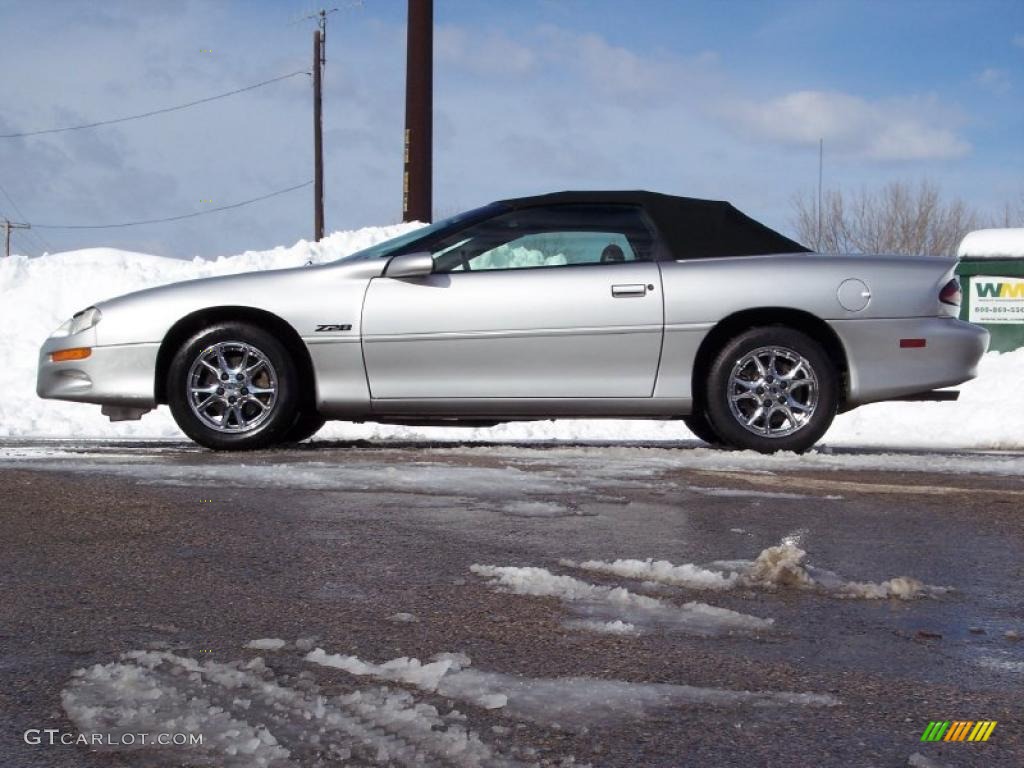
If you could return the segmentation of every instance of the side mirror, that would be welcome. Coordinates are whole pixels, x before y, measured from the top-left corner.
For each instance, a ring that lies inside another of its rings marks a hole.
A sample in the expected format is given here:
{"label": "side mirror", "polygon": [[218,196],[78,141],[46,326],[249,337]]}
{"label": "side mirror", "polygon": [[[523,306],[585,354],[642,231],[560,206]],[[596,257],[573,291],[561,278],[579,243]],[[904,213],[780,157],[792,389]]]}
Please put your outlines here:
{"label": "side mirror", "polygon": [[386,266],[384,276],[392,278],[403,278],[423,276],[432,274],[434,265],[432,255],[428,252],[414,252],[393,257]]}

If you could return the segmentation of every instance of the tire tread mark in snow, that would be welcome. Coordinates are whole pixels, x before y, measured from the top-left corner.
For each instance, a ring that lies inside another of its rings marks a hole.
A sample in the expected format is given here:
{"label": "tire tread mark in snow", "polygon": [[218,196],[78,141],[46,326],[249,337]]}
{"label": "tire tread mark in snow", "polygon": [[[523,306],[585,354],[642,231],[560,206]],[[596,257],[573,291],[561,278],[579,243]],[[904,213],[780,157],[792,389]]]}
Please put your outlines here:
{"label": "tire tread mark in snow", "polygon": [[[282,685],[267,667],[250,668],[238,663],[201,662],[167,652],[132,652],[124,656],[121,665],[133,660],[157,679],[162,686],[172,687],[192,700],[218,707],[254,727],[263,726],[288,752],[305,747],[330,752],[335,756],[358,752],[356,762],[410,766],[434,765],[461,768],[481,766],[517,766],[516,761],[493,753],[489,746],[467,729],[457,725],[457,730],[433,730],[443,720],[434,707],[420,702],[405,690],[392,691],[379,687],[331,697],[319,693],[319,687],[309,679],[309,692]],[[318,723],[324,736],[332,730],[342,737],[343,743],[317,742],[306,737],[312,722]],[[248,708],[238,705],[240,696],[251,699]],[[174,675],[169,667],[183,669],[188,675]],[[271,676],[259,675],[265,669]],[[116,701],[111,701],[111,709],[116,708]],[[346,761],[357,756],[349,754]]]}

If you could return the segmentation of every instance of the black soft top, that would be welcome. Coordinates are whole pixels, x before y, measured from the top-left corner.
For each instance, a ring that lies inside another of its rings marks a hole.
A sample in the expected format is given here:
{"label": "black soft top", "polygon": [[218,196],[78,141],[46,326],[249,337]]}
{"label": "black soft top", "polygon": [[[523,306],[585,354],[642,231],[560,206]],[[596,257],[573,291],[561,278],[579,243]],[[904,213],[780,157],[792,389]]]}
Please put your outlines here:
{"label": "black soft top", "polygon": [[728,202],[682,197],[644,191],[566,191],[542,195],[504,200],[499,203],[514,209],[545,205],[576,204],[614,204],[642,206],[658,229],[675,259],[805,252],[811,250],[742,213]]}

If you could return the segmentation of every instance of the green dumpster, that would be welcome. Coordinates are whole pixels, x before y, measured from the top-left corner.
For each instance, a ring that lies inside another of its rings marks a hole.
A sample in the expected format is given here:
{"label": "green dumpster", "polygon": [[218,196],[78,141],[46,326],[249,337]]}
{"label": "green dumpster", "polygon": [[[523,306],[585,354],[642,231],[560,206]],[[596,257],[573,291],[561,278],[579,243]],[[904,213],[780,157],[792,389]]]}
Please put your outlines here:
{"label": "green dumpster", "polygon": [[1004,352],[1024,347],[1024,228],[979,230],[968,234],[961,243],[958,251],[959,263],[956,272],[961,277],[962,288],[961,319],[983,326],[991,335],[990,350]]}

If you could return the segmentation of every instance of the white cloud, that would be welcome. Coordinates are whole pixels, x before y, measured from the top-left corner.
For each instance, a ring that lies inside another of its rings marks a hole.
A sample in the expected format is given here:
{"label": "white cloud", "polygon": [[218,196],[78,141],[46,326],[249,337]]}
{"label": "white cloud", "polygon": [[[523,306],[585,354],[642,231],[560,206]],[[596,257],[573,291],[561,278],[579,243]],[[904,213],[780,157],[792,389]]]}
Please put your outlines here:
{"label": "white cloud", "polygon": [[436,31],[434,41],[436,55],[444,62],[458,68],[462,72],[468,72],[486,77],[527,75],[534,71],[538,63],[537,52],[528,46],[504,36],[492,33],[483,35],[465,28],[449,24],[439,26]]}
{"label": "white cloud", "polygon": [[1015,46],[1019,47],[1024,48],[1024,33],[1018,33],[1013,37],[1012,41]]}
{"label": "white cloud", "polygon": [[986,68],[979,73],[976,77],[976,82],[983,88],[997,95],[1006,95],[1011,89],[1011,81],[1008,73],[1004,70],[996,68]]}
{"label": "white cloud", "polygon": [[959,122],[959,117],[933,99],[913,98],[871,101],[844,92],[803,90],[769,100],[739,99],[726,102],[720,111],[722,116],[755,138],[792,145],[814,145],[821,139],[834,151],[874,160],[893,161],[938,159],[963,156],[971,151],[971,146],[949,126]]}
{"label": "white cloud", "polygon": [[708,50],[686,55],[658,50],[637,51],[611,42],[599,34],[581,33],[548,25],[538,29],[537,45],[547,63],[559,71],[571,73],[582,80],[582,84],[596,96],[621,106],[638,107],[661,107],[677,103],[685,97],[703,97],[720,87],[722,78],[718,69],[719,56],[716,52]]}

